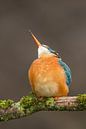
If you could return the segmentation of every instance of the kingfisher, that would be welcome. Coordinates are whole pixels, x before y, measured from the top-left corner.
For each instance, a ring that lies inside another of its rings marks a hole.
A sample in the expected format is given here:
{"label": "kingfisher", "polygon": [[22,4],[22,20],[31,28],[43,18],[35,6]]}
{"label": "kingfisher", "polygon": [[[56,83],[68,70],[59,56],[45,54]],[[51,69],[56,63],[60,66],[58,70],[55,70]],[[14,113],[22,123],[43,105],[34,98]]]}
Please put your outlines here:
{"label": "kingfisher", "polygon": [[38,97],[56,97],[67,96],[69,92],[69,88],[71,83],[71,71],[68,65],[65,64],[67,63],[64,63],[58,53],[56,52],[48,46],[40,43],[37,38],[36,38],[32,32],[30,32],[32,37],[38,48],[38,58],[33,61],[28,71],[28,76],[32,89],[32,90],[37,96]]}

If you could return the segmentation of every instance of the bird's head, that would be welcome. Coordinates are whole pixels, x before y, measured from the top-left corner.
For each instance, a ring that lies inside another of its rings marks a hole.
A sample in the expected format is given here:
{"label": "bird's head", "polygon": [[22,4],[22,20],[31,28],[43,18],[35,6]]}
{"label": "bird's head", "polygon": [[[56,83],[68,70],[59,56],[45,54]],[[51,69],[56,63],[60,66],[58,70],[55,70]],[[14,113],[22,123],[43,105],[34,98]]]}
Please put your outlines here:
{"label": "bird's head", "polygon": [[44,55],[45,56],[58,56],[56,57],[60,58],[59,54],[52,49],[48,46],[40,43],[37,39],[33,34],[34,33],[30,32],[34,41],[38,47],[38,58],[39,58]]}

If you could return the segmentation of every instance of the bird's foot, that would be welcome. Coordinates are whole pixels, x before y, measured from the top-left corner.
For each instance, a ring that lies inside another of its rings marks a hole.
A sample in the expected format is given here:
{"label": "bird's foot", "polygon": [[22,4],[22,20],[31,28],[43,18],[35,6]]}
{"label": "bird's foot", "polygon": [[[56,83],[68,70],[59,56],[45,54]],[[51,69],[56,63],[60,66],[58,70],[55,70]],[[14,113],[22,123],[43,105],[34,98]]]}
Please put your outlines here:
{"label": "bird's foot", "polygon": [[41,101],[42,99],[43,101],[43,97],[41,96],[37,98]]}
{"label": "bird's foot", "polygon": [[59,97],[55,96],[57,97],[54,97],[55,102],[57,100],[58,100]]}

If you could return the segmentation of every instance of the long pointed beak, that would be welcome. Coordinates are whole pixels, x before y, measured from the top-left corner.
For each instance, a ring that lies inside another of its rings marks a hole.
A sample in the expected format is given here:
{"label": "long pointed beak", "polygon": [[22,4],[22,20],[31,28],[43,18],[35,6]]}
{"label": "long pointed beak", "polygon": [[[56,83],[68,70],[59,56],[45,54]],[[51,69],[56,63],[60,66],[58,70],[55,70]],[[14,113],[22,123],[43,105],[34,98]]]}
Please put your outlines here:
{"label": "long pointed beak", "polygon": [[31,31],[30,32],[30,33],[34,41],[38,47],[42,45],[41,44]]}

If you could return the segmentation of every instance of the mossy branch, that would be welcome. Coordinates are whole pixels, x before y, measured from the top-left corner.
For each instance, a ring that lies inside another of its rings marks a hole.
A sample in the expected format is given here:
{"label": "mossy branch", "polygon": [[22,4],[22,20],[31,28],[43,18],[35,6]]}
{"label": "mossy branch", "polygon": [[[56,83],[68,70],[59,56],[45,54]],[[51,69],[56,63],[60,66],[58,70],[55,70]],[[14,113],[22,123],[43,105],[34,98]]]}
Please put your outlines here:
{"label": "mossy branch", "polygon": [[14,101],[9,99],[7,100],[0,100],[0,121],[6,121],[14,119],[16,119],[27,116],[31,115],[33,113],[40,111],[82,111],[86,110],[86,94],[84,94],[76,96],[70,97],[71,96],[63,97],[59,97],[57,100],[52,97],[38,98],[34,95],[36,94],[31,93],[27,96],[25,96],[21,98],[18,102],[14,102]]}

